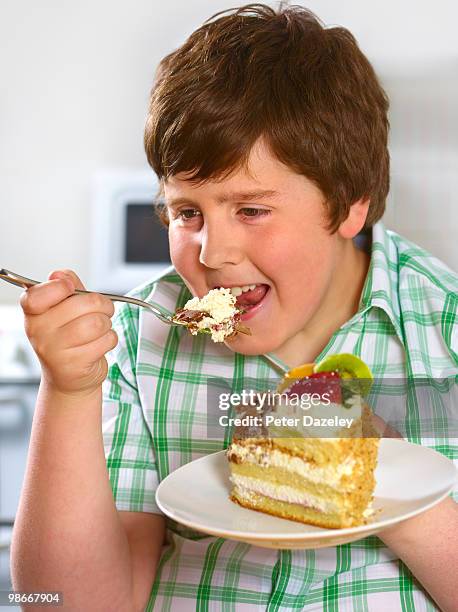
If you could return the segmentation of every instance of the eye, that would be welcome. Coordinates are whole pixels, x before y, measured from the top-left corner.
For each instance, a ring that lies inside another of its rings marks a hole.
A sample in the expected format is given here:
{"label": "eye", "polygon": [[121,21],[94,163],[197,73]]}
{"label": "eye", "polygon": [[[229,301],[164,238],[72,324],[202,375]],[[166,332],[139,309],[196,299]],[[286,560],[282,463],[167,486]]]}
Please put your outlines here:
{"label": "eye", "polygon": [[177,218],[179,218],[185,221],[190,220],[191,220],[197,217],[201,214],[199,210],[192,208],[188,208],[190,209],[183,209],[177,212]]}
{"label": "eye", "polygon": [[257,218],[265,216],[267,216],[272,212],[268,209],[251,207],[244,207],[239,210],[243,217],[252,218]]}

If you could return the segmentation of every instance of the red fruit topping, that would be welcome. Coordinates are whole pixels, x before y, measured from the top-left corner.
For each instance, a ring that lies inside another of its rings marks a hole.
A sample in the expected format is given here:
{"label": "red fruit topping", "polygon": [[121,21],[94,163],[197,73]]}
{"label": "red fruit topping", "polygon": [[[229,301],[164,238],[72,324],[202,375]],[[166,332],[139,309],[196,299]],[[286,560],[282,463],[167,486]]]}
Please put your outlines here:
{"label": "red fruit topping", "polygon": [[341,383],[340,385],[341,378],[337,372],[319,372],[303,378],[294,382],[285,392],[287,394],[296,394],[299,396],[306,394],[310,395],[317,394],[327,402],[340,404],[342,403]]}

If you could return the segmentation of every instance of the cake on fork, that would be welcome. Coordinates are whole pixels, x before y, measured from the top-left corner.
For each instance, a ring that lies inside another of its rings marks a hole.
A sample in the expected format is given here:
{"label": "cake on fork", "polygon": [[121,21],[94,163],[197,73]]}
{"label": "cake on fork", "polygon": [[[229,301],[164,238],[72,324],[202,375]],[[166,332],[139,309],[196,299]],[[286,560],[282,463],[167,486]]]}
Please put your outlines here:
{"label": "cake on fork", "polygon": [[225,288],[211,289],[203,298],[194,297],[187,302],[184,307],[177,310],[173,317],[174,322],[186,326],[191,334],[205,333],[210,334],[213,342],[222,342],[228,338],[232,337],[239,332],[250,334],[250,330],[241,323],[242,310],[237,307],[236,302],[236,298],[229,289]]}

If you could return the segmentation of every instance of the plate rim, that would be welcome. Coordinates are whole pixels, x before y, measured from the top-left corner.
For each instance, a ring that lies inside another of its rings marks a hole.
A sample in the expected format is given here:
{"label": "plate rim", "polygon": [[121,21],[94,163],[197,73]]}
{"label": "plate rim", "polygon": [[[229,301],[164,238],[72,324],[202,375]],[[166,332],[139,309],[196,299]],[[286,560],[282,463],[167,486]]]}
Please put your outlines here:
{"label": "plate rim", "polygon": [[[354,527],[332,529],[314,526],[318,530],[314,532],[285,534],[273,532],[265,535],[241,531],[217,529],[206,527],[192,521],[172,516],[173,512],[166,510],[159,498],[159,492],[164,483],[177,472],[193,463],[209,460],[209,458],[226,453],[225,449],[200,457],[181,466],[169,474],[160,482],[155,494],[156,503],[162,512],[169,518],[187,527],[215,536],[230,539],[231,536],[238,539],[264,541],[276,540],[281,541],[303,541],[319,539],[333,539],[333,537],[359,535],[369,531],[373,535],[384,528],[397,524],[424,512],[432,508],[448,496],[457,480],[458,470],[454,463],[446,456],[432,448],[396,438],[381,438],[392,443],[418,447],[423,450],[432,452],[451,464],[455,471],[455,478],[444,492],[436,499],[425,506],[406,513],[399,518],[393,518]],[[299,525],[299,521],[291,521]]]}

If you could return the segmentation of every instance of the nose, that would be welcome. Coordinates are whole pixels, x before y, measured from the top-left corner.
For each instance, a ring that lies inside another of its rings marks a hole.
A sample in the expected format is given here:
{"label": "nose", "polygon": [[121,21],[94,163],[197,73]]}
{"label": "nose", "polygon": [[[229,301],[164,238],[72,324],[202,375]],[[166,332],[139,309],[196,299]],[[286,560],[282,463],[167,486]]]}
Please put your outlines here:
{"label": "nose", "polygon": [[200,263],[209,268],[219,269],[227,265],[238,265],[243,259],[243,247],[239,239],[229,227],[226,227],[222,220],[217,221],[204,223],[201,232],[201,236],[200,255],[199,259]]}

